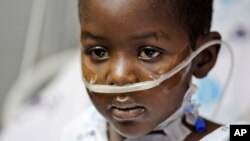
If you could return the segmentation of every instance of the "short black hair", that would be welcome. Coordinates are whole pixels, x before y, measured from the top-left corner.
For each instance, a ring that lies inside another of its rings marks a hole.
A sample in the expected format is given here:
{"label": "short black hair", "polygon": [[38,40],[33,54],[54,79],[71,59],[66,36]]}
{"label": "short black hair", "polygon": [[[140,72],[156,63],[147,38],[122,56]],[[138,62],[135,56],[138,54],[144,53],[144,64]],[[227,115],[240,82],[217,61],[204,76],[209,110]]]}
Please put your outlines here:
{"label": "short black hair", "polygon": [[[169,10],[175,19],[178,25],[179,24],[188,34],[190,39],[191,47],[194,49],[197,38],[201,35],[203,35],[209,32],[211,27],[212,16],[213,8],[213,0],[149,0],[153,3],[162,2],[166,3]],[[85,8],[87,0],[77,0],[80,2],[78,3],[79,9],[79,16],[81,16],[81,12],[83,8]]]}
{"label": "short black hair", "polygon": [[176,21],[184,30],[188,32],[190,40],[192,47],[194,47],[197,39],[200,35],[203,35],[208,34],[211,28],[212,17],[213,9],[213,0],[164,0],[166,1],[170,4],[169,8],[173,13]]}

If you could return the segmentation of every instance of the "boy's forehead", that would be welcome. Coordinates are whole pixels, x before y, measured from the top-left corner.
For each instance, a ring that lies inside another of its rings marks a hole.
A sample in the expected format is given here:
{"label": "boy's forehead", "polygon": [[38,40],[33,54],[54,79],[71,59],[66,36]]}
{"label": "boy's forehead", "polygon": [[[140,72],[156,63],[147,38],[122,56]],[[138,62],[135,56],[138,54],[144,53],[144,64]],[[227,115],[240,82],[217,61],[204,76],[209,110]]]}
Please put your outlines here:
{"label": "boy's forehead", "polygon": [[[91,23],[92,25],[97,24],[96,27],[97,26],[101,23],[102,24],[106,24],[106,26],[115,25],[113,24],[119,23],[124,25],[135,26],[133,27],[140,26],[145,26],[145,24],[153,26],[153,25],[161,23],[162,24],[166,24],[170,26],[174,26],[173,25],[177,26],[176,22],[171,12],[168,12],[168,8],[164,5],[160,3],[156,2],[151,2],[154,0],[89,0],[88,2],[85,10],[81,10],[80,17],[82,27],[86,27],[86,23],[89,24]],[[155,0],[158,1],[163,1],[161,0]]]}
{"label": "boy's forehead", "polygon": [[[168,10],[168,6],[162,5],[162,3],[152,2],[154,0],[88,0],[86,8],[82,10],[83,14],[79,14],[83,17],[80,18],[82,31],[86,31],[111,38],[114,36],[117,38],[126,39],[132,36],[140,34],[153,33],[151,32],[158,33],[163,33],[169,37],[174,38],[186,38],[186,32],[176,23],[175,19]],[[164,1],[162,0],[155,0],[158,1]]]}
{"label": "boy's forehead", "polygon": [[[131,13],[136,16],[137,14],[137,12],[142,12],[152,15],[166,14],[168,10],[167,10],[166,6],[167,5],[162,3],[163,0],[88,0],[85,8],[92,11],[101,11],[104,13],[108,13],[109,15],[118,16],[122,16]],[[82,10],[79,12],[83,13],[85,12]],[[85,14],[89,14],[87,13],[85,13]]]}
{"label": "boy's forehead", "polygon": [[131,7],[135,6],[135,8],[140,5],[141,6],[146,7],[144,6],[148,6],[148,8],[153,7],[154,7],[159,4],[162,6],[163,2],[166,6],[167,5],[166,2],[168,1],[164,0],[79,0],[81,1],[85,1],[81,3],[86,4],[92,3],[101,5],[103,5],[101,6],[112,8],[110,7],[117,8],[122,8]]}

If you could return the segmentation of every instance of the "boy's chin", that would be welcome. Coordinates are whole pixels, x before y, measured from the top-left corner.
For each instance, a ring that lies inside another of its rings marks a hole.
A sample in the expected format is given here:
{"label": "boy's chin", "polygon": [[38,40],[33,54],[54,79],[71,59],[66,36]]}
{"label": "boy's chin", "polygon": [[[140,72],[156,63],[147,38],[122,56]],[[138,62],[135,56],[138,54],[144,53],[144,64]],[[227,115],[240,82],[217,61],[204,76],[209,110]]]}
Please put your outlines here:
{"label": "boy's chin", "polygon": [[119,134],[124,137],[127,138],[136,138],[141,137],[147,134],[145,133],[137,133],[133,132],[135,133],[127,132],[118,132],[117,130],[118,134]]}
{"label": "boy's chin", "polygon": [[148,129],[141,127],[131,126],[121,127],[119,124],[118,126],[120,127],[113,126],[113,127],[117,133],[126,138],[134,138],[141,137],[149,133],[152,130],[146,130]]}

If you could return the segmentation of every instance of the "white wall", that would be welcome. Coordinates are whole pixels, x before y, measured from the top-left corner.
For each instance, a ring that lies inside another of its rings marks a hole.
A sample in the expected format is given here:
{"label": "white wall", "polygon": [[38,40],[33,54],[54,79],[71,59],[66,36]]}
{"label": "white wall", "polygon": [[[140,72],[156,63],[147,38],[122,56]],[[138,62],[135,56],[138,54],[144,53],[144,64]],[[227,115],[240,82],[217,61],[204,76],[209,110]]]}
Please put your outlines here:
{"label": "white wall", "polygon": [[[20,65],[23,58],[23,54],[27,39],[30,27],[30,22],[33,21],[31,15],[35,13],[37,9],[42,8],[38,3],[38,7],[32,10],[33,5],[33,0],[5,0],[0,0],[0,122],[1,120],[1,105],[4,98],[11,86],[15,81],[18,77],[20,69]],[[79,27],[77,11],[77,0],[34,0],[37,3],[41,2],[46,4],[44,10],[41,10],[44,16],[42,17],[41,14],[37,16],[35,15],[36,18],[42,18],[42,23],[41,30],[40,28],[37,33],[32,32],[32,37],[34,33],[38,39],[38,43],[34,43],[34,49],[37,45],[37,51],[35,57],[35,61],[46,57],[51,54],[61,51],[67,48],[79,47]],[[31,48],[31,53],[34,53],[33,48]],[[39,22],[34,22],[39,25]],[[31,31],[37,31],[32,29]]]}
{"label": "white wall", "polygon": [[24,46],[27,32],[28,25],[32,3],[32,0],[0,0],[0,105],[2,102],[3,98],[10,86],[16,78],[19,70],[20,63],[22,56]]}

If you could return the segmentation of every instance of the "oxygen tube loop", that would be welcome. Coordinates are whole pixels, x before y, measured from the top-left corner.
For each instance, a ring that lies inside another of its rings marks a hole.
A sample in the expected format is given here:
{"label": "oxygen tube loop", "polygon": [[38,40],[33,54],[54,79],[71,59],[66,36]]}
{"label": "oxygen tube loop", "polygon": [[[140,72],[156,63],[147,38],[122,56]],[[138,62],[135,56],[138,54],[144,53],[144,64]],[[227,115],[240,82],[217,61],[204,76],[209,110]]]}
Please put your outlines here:
{"label": "oxygen tube loop", "polygon": [[86,87],[91,91],[97,93],[109,94],[120,93],[125,93],[144,90],[150,89],[157,86],[167,79],[171,77],[180,71],[184,68],[189,64],[190,64],[193,59],[204,50],[211,46],[216,45],[225,45],[226,47],[229,51],[232,58],[233,58],[232,50],[231,49],[229,45],[225,42],[221,40],[213,40],[204,44],[196,50],[193,52],[184,60],[178,65],[172,69],[168,72],[162,75],[158,78],[154,80],[144,81],[146,82],[140,82],[132,84],[122,85],[123,86],[112,85],[94,84],[88,83],[84,76],[83,75],[83,80],[85,84]]}

